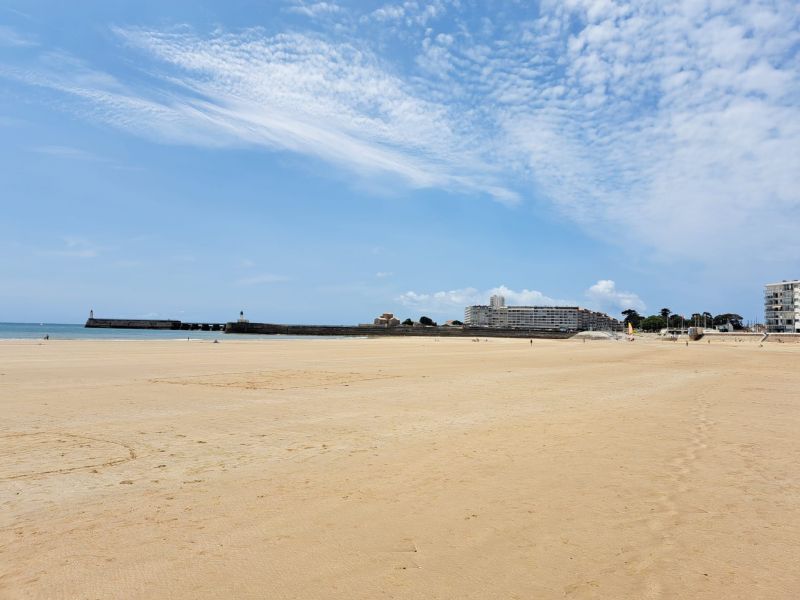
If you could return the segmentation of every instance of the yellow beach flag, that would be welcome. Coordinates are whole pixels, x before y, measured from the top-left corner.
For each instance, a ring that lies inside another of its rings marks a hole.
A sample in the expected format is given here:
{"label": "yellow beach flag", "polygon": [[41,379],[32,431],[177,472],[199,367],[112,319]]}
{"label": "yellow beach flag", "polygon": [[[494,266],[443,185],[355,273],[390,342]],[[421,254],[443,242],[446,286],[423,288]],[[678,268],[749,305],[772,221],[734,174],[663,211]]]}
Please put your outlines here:
{"label": "yellow beach flag", "polygon": [[631,322],[628,322],[628,326],[627,331],[628,335],[633,335],[634,331],[633,327]]}

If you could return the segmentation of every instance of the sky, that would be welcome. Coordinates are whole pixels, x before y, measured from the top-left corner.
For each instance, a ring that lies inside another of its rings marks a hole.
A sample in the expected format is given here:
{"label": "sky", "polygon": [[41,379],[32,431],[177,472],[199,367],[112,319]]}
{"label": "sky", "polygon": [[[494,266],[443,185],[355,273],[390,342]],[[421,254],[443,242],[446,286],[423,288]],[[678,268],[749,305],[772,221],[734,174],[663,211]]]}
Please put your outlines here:
{"label": "sky", "polygon": [[371,2],[280,0],[77,2],[3,0],[0,14],[0,321],[78,323],[89,315],[233,321],[241,309],[252,321],[331,324],[368,322],[385,311],[407,318],[462,319],[464,307],[501,292],[510,304],[576,304],[618,315],[629,307],[649,315],[667,307],[677,314],[736,312],[751,321],[763,319],[763,284],[800,277],[800,3],[787,1],[686,0],[681,2],[618,2],[614,0]]}

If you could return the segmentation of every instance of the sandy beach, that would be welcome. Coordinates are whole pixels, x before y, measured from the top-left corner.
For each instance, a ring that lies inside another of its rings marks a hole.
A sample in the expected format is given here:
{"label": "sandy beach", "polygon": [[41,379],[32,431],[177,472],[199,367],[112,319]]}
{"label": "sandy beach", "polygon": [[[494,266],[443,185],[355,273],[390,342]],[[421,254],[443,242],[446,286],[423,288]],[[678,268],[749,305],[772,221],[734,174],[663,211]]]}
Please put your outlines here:
{"label": "sandy beach", "polygon": [[0,598],[366,598],[800,598],[800,428],[800,345],[722,342],[590,341],[424,339],[357,339],[221,342],[4,341],[0,351]]}

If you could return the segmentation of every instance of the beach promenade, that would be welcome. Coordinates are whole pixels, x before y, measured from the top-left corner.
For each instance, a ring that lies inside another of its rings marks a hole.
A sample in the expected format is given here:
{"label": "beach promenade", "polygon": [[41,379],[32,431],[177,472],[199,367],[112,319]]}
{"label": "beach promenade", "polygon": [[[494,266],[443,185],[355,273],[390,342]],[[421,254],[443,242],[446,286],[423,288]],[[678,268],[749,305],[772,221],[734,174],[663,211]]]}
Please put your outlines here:
{"label": "beach promenade", "polygon": [[797,558],[800,548],[800,345],[721,341],[680,344],[655,340],[613,341],[385,338],[381,339],[242,341],[0,341],[0,598],[312,598],[317,599],[436,598],[800,598]]}

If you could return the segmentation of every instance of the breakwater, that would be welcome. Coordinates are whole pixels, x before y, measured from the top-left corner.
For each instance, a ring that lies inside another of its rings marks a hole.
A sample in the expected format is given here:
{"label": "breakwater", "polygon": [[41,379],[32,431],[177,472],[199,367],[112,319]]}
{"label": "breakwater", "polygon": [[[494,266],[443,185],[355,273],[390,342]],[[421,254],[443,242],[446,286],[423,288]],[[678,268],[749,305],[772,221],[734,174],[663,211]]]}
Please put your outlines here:
{"label": "breakwater", "polygon": [[225,333],[275,335],[328,336],[379,336],[412,337],[418,336],[429,337],[472,337],[541,338],[564,339],[572,336],[575,332],[564,332],[556,330],[532,330],[467,327],[409,327],[405,326],[387,327],[380,326],[312,325],[294,325],[244,322],[230,322],[225,325]]}
{"label": "breakwater", "polygon": [[113,319],[89,318],[84,325],[88,328],[142,329],[159,330],[211,331],[225,331],[225,324],[220,323],[184,322],[177,320],[139,319]]}
{"label": "breakwater", "polygon": [[223,323],[183,322],[179,320],[134,319],[108,319],[91,317],[85,323],[86,328],[142,329],[161,330],[210,331],[239,334],[320,336],[383,336],[406,337],[473,337],[536,338],[565,339],[571,336],[575,333],[556,330],[531,330],[471,327],[411,327],[403,326],[389,327],[365,325],[302,325],[259,323],[242,321]]}

